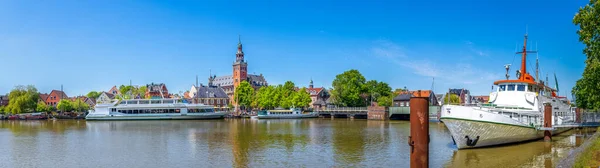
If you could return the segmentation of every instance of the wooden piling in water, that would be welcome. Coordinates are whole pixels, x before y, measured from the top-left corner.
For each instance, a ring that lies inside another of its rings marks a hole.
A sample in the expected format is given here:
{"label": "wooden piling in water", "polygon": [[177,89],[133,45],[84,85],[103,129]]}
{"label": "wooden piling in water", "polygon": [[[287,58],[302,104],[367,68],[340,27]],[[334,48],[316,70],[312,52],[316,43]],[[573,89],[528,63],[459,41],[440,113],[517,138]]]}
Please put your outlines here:
{"label": "wooden piling in water", "polygon": [[421,90],[417,90],[419,91],[413,93],[410,99],[410,135],[408,138],[408,143],[410,146],[410,168],[428,168],[429,146],[429,95],[421,94]]}
{"label": "wooden piling in water", "polygon": [[[552,128],[552,107],[550,103],[545,103],[544,106],[544,128],[548,128],[548,129]],[[544,141],[551,141],[551,139],[552,135],[550,130],[545,130],[544,133]]]}

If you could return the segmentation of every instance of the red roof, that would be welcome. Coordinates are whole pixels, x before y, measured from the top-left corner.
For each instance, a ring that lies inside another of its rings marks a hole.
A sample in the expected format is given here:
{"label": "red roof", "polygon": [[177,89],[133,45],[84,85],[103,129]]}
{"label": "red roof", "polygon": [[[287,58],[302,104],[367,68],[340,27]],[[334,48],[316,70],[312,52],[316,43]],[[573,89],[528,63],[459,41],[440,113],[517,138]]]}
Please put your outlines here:
{"label": "red roof", "polygon": [[317,96],[324,88],[322,87],[320,88],[306,88],[307,92],[312,96]]}
{"label": "red roof", "polygon": [[46,102],[46,100],[49,95],[50,94],[44,94],[46,93],[42,94],[39,94],[41,100],[45,102]]}

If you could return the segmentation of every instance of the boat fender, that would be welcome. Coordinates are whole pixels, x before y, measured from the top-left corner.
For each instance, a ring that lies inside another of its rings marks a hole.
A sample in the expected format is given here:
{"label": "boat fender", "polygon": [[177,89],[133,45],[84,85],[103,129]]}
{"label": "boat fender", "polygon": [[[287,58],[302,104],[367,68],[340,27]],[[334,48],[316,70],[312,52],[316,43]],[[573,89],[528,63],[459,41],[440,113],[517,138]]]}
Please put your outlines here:
{"label": "boat fender", "polygon": [[475,146],[479,138],[479,136],[478,136],[474,139],[470,139],[469,136],[465,136],[466,140],[467,138],[466,145],[469,146]]}

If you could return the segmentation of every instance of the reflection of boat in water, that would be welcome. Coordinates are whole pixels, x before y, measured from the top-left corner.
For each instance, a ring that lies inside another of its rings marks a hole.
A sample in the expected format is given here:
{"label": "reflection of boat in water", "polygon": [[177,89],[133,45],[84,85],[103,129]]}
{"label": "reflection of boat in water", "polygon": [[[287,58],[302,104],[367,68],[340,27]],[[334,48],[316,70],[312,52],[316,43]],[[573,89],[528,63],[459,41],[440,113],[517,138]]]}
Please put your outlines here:
{"label": "reflection of boat in water", "polygon": [[216,119],[223,118],[228,112],[215,112],[213,106],[210,106],[202,104],[192,104],[184,103],[179,99],[135,99],[131,100],[116,101],[110,104],[99,104],[95,106],[95,111],[90,112],[86,117],[86,120],[152,120],[175,119]]}
{"label": "reflection of boat in water", "polygon": [[311,112],[303,113],[301,109],[297,108],[292,108],[288,110],[272,110],[260,111],[257,116],[260,119],[289,119],[308,118],[314,118],[318,117],[318,113],[314,112]]}
{"label": "reflection of boat in water", "polygon": [[[544,137],[544,130],[538,129],[542,126],[543,118],[543,104],[550,103],[552,107],[552,125],[573,122],[573,118],[564,116],[572,116],[568,100],[564,97],[559,97],[555,94],[557,89],[546,86],[545,82],[533,78],[526,70],[526,54],[531,51],[526,51],[527,34],[525,36],[525,44],[522,52],[518,52],[522,55],[521,71],[517,71],[517,79],[513,80],[508,79],[509,64],[506,66],[507,72],[507,79],[493,82],[497,86],[494,92],[490,93],[489,104],[478,106],[443,105],[442,107],[440,120],[445,123],[459,149],[481,147],[526,141],[538,139]],[[553,135],[568,130],[568,128],[557,128],[551,131]]]}

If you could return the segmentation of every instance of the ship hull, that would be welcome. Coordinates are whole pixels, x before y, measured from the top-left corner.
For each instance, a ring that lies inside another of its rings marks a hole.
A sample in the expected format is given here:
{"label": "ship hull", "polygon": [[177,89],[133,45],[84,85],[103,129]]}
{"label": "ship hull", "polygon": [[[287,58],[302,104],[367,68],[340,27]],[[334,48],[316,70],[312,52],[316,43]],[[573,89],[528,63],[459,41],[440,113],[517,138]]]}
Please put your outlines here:
{"label": "ship hull", "polygon": [[106,121],[107,120],[192,120],[215,119],[223,119],[226,114],[227,113],[212,113],[208,114],[199,114],[189,115],[191,114],[184,115],[178,114],[180,115],[111,115],[93,116],[89,116],[91,115],[86,116],[86,120],[95,121],[102,120]]}
{"label": "ship hull", "polygon": [[[450,106],[452,105],[443,107],[440,119],[446,126],[451,134],[458,149],[463,149],[485,147],[508,144],[534,140],[540,139],[544,137],[544,130],[541,130],[532,123],[526,124],[514,118],[505,115],[489,112],[482,108],[459,106]],[[558,134],[569,130],[569,128],[557,128],[551,131],[552,134]]]}

